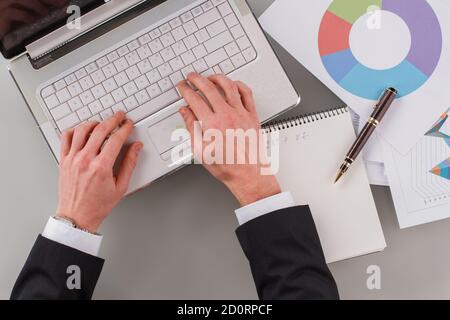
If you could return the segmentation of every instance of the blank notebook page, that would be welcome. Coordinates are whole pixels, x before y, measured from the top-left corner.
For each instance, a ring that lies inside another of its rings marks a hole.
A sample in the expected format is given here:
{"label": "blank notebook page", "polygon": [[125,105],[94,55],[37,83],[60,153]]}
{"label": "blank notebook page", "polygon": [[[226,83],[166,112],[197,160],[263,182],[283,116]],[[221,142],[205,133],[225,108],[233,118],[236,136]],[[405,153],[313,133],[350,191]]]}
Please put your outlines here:
{"label": "blank notebook page", "polygon": [[347,108],[340,108],[332,111],[290,121],[283,124],[272,125],[271,129],[279,132],[279,138],[274,137],[272,143],[279,142],[280,152],[280,166],[278,175],[283,191],[290,191],[298,205],[309,205],[313,215],[325,254],[328,263],[342,260],[383,250],[386,244],[364,165],[361,159],[355,162],[341,181],[335,184],[333,182],[349,148],[355,140],[355,134]]}

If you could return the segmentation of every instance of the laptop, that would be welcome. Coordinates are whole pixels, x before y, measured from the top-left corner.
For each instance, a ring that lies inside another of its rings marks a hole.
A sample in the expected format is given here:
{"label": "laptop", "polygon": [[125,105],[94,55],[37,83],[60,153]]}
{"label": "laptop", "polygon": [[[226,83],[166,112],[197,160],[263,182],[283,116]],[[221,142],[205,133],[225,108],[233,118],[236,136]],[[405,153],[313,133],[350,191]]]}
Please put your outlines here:
{"label": "laptop", "polygon": [[122,109],[135,124],[135,129],[130,141],[141,140],[145,146],[130,185],[128,193],[134,192],[182,167],[184,163],[174,163],[170,154],[184,144],[190,149],[189,141],[171,141],[172,131],[185,126],[177,110],[185,104],[174,86],[193,71],[207,76],[220,73],[245,82],[253,89],[260,119],[265,122],[299,104],[300,98],[284,70],[245,0],[55,0],[51,1],[38,1],[43,8],[27,5],[22,1],[11,1],[18,16],[9,18],[0,34],[2,55],[9,60],[9,69],[49,147],[57,161],[59,161],[61,133],[86,121],[105,119]]}

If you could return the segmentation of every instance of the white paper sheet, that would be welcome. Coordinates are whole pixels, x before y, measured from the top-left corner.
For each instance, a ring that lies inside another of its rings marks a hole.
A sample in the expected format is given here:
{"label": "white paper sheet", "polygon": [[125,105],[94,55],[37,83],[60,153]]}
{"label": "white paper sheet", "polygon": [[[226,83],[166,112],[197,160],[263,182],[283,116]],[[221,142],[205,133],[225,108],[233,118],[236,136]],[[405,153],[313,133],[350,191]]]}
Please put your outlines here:
{"label": "white paper sheet", "polygon": [[[417,66],[423,65],[424,74],[429,77],[421,87],[396,101],[380,127],[379,134],[401,154],[406,154],[417,142],[423,134],[432,124],[436,115],[446,108],[450,102],[450,91],[443,86],[450,84],[450,2],[441,0],[346,0],[316,0],[312,1],[278,0],[260,17],[260,22],[267,32],[299,61],[360,115],[363,120],[368,118],[376,101],[376,97],[366,98],[353,94],[341,84],[335,81],[325,66],[326,50],[333,46],[337,49],[345,37],[361,39],[361,19],[367,20],[367,32],[384,31],[392,25],[392,12],[399,11],[410,23],[416,25],[411,34],[411,51],[409,56],[395,70],[401,70],[401,77],[387,77],[386,74],[374,77],[379,85],[373,88],[366,85],[372,77],[348,77],[344,78],[353,84],[359,92],[382,92],[386,86],[400,87],[406,94],[419,82],[418,78],[412,75],[410,70],[415,69],[408,65],[408,72],[400,68],[409,61],[415,61]],[[333,3],[335,11],[340,12],[342,16],[349,16],[354,19],[356,13],[341,7],[349,5],[360,11],[356,16],[362,16],[353,24],[359,26],[356,32],[352,26],[351,32],[343,23],[335,28],[320,27],[325,14],[330,19],[328,8]],[[397,54],[396,49],[397,42],[401,45],[404,41],[395,42],[395,38],[406,37],[395,29],[388,31],[394,34],[394,41],[376,44],[377,51],[372,52],[372,56],[366,58],[376,64],[383,64],[379,57],[390,57],[384,53],[388,49],[392,56]],[[374,47],[374,43],[350,42],[341,49],[350,48],[341,52],[364,51],[365,46]],[[319,46],[319,31],[321,31],[321,39],[328,37],[330,41],[326,42],[325,50]],[[378,13],[381,17],[378,27],[373,28],[370,23]],[[335,42],[331,31],[337,29],[337,38],[344,32],[344,38]],[[338,73],[345,69],[345,63],[334,63]],[[434,39],[426,49],[422,45],[427,39]],[[372,9],[375,4],[381,5],[382,11]],[[440,27],[441,33],[434,31],[433,26]],[[359,67],[365,66],[354,59]],[[411,52],[417,54],[411,58]],[[352,85],[344,84],[348,88]],[[442,43],[441,49],[437,46]],[[354,73],[355,67],[350,70]]]}

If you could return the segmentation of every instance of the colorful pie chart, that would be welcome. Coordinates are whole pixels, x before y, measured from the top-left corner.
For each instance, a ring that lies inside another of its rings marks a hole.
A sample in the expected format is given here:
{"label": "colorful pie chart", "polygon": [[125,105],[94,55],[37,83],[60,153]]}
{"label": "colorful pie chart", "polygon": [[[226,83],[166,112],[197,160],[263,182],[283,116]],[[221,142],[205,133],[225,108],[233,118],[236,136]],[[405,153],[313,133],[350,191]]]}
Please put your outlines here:
{"label": "colorful pie chart", "polygon": [[[319,51],[324,67],[333,79],[343,88],[356,96],[376,101],[386,87],[395,87],[399,92],[399,97],[404,97],[414,92],[424,85],[434,72],[439,62],[442,51],[442,33],[438,18],[429,3],[425,0],[335,0],[331,4],[323,17],[319,32]],[[394,67],[386,69],[375,69],[368,66],[356,58],[351,48],[350,35],[355,24],[360,18],[368,16],[368,8],[378,8],[396,15],[402,19],[408,27],[411,37],[411,45],[406,58]]]}

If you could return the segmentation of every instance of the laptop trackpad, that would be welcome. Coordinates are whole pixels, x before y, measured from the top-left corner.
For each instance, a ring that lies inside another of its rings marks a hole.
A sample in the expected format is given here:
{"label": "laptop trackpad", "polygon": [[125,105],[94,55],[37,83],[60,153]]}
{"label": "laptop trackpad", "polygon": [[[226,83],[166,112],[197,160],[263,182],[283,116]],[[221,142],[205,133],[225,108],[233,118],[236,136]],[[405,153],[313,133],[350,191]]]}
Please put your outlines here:
{"label": "laptop trackpad", "polygon": [[175,114],[148,128],[148,133],[150,138],[160,154],[161,155],[172,149],[176,146],[181,144],[186,141],[190,139],[188,135],[185,139],[174,141],[172,139],[172,135],[175,130],[180,129],[184,129],[185,125],[184,120],[178,112]]}

